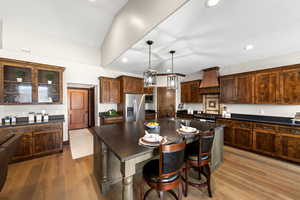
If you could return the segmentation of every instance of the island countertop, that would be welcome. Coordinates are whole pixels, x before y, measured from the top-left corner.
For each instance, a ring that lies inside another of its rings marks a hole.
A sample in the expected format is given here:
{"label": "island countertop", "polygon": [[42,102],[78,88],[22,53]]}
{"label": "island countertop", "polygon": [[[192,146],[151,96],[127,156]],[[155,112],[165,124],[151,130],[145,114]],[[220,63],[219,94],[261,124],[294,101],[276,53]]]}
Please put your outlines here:
{"label": "island countertop", "polygon": [[[94,132],[108,147],[118,158],[122,162],[142,155],[153,151],[153,148],[149,148],[142,146],[138,144],[139,139],[145,135],[145,127],[143,122],[125,122],[127,123],[122,123],[102,126],[98,127],[93,127]],[[167,136],[168,140],[175,141],[182,137],[176,134],[176,129],[180,127],[180,121],[175,119],[164,119],[157,121],[160,125],[160,136]],[[201,122],[197,120],[190,120],[190,126],[198,129],[202,133],[212,130],[215,128],[220,126],[213,123]]]}

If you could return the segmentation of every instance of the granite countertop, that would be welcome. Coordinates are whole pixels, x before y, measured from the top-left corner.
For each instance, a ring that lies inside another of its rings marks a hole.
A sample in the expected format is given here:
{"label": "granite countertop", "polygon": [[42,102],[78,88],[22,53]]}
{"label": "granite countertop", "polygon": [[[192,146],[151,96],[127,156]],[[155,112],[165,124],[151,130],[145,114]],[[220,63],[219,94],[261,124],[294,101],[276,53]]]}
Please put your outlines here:
{"label": "granite countertop", "polygon": [[293,126],[300,127],[300,122],[297,122],[293,123],[292,118],[286,117],[267,116],[259,115],[252,115],[240,114],[232,113],[230,118],[227,118],[219,116],[218,118],[225,119],[236,120],[254,122],[267,123],[281,125],[289,126]]}
{"label": "granite countertop", "polygon": [[[142,146],[138,144],[139,139],[145,135],[145,127],[143,122],[139,121],[140,122],[128,122],[110,125],[93,127],[92,130],[94,131],[95,135],[99,137],[118,158],[123,162],[130,159],[137,157],[150,152],[154,151],[154,149]],[[160,125],[160,135],[167,136],[170,141],[175,141],[183,137],[176,133],[176,129],[180,127],[181,120],[177,120],[173,118],[174,119],[162,119],[157,121]],[[200,130],[201,133],[206,132],[218,127],[224,127],[221,125],[216,125],[215,123],[211,123],[201,122],[197,120],[183,120],[190,122],[190,126],[194,127]]]}
{"label": "granite countertop", "polygon": [[65,122],[64,115],[51,115],[53,116],[49,116],[49,120],[48,121],[34,122],[29,122],[27,117],[25,117],[17,118],[17,122],[13,124],[5,124],[4,121],[1,125],[0,123],[0,128],[14,127],[19,126],[35,125],[51,123]]}

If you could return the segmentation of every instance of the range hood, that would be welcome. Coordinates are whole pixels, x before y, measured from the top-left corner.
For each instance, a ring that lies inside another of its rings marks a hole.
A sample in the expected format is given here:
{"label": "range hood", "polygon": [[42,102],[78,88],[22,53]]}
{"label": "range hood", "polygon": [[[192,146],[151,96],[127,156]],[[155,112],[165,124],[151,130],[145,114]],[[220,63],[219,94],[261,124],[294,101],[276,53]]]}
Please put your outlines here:
{"label": "range hood", "polygon": [[202,79],[199,89],[200,87],[200,93],[203,94],[218,94],[220,93],[219,82],[219,67],[211,67],[213,68],[204,69],[203,72],[203,81]]}

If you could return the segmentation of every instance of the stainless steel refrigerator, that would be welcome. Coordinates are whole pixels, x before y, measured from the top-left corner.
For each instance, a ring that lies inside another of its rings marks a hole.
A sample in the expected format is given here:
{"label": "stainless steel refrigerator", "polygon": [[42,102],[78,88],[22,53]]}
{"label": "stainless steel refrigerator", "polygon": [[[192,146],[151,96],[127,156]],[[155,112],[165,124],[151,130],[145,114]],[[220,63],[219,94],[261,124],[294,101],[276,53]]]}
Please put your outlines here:
{"label": "stainless steel refrigerator", "polygon": [[143,94],[125,94],[125,108],[124,117],[125,121],[132,121],[145,120],[145,95]]}

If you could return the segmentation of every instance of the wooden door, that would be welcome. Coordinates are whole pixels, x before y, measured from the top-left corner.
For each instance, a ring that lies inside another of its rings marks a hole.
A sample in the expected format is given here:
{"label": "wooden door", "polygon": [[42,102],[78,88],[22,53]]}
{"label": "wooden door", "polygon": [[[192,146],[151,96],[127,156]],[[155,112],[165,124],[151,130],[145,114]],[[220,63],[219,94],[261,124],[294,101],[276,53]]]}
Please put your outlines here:
{"label": "wooden door", "polygon": [[191,95],[190,93],[191,98],[190,102],[193,103],[200,103],[200,100],[202,103],[200,96],[200,88],[199,90],[200,82],[198,81],[194,81],[190,83],[190,91]]}
{"label": "wooden door", "polygon": [[88,127],[88,90],[84,89],[68,89],[68,101],[69,121],[69,129],[77,129],[84,128]]}
{"label": "wooden door", "polygon": [[278,71],[271,71],[267,72],[260,72],[255,75],[255,103],[258,104],[276,104],[278,97],[279,78],[279,74]]}
{"label": "wooden door", "polygon": [[285,159],[293,161],[300,162],[300,128],[299,128],[280,126],[279,129],[280,139],[279,152],[279,156]]}
{"label": "wooden door", "polygon": [[176,90],[172,89],[169,89],[165,87],[161,87],[157,88],[157,94],[158,112],[158,118],[171,117],[175,117],[175,102]]}
{"label": "wooden door", "polygon": [[283,70],[280,74],[280,99],[278,103],[287,104],[300,104],[300,71],[299,67],[296,69],[289,69]]}
{"label": "wooden door", "polygon": [[236,103],[241,104],[253,104],[253,86],[254,82],[253,75],[251,74],[245,74],[241,75],[237,75],[236,78]]}
{"label": "wooden door", "polygon": [[234,76],[230,76],[228,77],[221,77],[220,80],[220,102],[223,103],[235,103],[236,99],[236,80]]}

